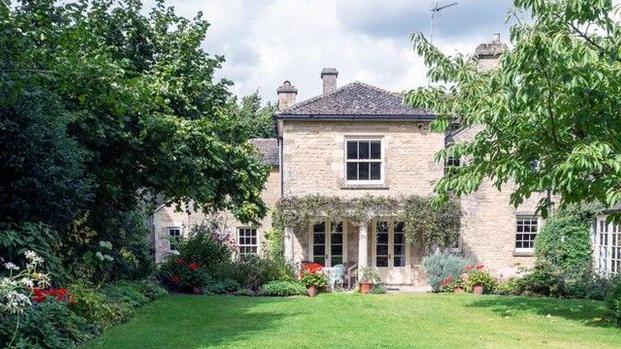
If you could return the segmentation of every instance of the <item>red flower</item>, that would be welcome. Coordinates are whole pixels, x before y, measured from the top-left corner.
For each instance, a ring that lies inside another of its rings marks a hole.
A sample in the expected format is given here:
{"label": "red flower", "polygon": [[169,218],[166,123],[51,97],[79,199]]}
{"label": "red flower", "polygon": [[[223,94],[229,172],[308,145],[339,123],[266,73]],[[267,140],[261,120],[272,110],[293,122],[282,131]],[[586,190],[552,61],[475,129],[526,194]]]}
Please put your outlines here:
{"label": "red flower", "polygon": [[449,285],[453,282],[453,278],[452,276],[448,276],[448,277],[442,280],[441,283],[442,286],[445,287]]}
{"label": "red flower", "polygon": [[181,277],[178,275],[173,275],[171,278],[171,282],[176,285],[180,284],[181,282]]}
{"label": "red flower", "polygon": [[466,266],[465,269],[466,272],[469,272],[473,270],[474,268],[474,266]]}
{"label": "red flower", "polygon": [[45,290],[38,288],[33,288],[33,300],[38,303],[44,302],[48,297],[54,297],[57,301],[62,302],[66,302],[75,303],[75,300],[71,296],[66,288],[51,289]]}
{"label": "red flower", "polygon": [[194,262],[194,263],[189,264],[188,267],[189,269],[193,271],[194,271],[201,267],[200,266],[199,264]]}
{"label": "red flower", "polygon": [[179,265],[183,265],[184,264],[184,260],[182,258],[178,258],[180,259],[177,259],[176,263]]}
{"label": "red flower", "polygon": [[484,267],[484,265],[482,264],[480,264],[476,266],[477,271],[478,270],[482,270]]}

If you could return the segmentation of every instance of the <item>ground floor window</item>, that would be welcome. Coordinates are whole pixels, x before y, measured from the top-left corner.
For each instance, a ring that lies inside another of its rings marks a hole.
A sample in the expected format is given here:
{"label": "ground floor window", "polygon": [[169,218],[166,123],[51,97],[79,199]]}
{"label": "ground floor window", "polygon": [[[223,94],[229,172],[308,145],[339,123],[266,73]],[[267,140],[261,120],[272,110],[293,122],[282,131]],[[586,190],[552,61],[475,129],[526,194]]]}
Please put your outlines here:
{"label": "ground floor window", "polygon": [[168,229],[168,233],[170,245],[169,249],[172,250],[177,250],[176,241],[177,243],[181,235],[181,228],[179,227],[169,227]]}
{"label": "ground floor window", "polygon": [[245,257],[249,255],[256,255],[258,250],[257,235],[257,230],[254,228],[249,228],[243,227],[238,229],[238,242],[239,254],[241,258]]}
{"label": "ground floor window", "polygon": [[346,223],[339,221],[323,221],[312,224],[309,231],[309,260],[327,267],[333,267],[339,264],[343,264],[347,262],[347,238]]}
{"label": "ground floor window", "polygon": [[534,245],[538,230],[538,216],[517,216],[516,229],[515,251],[520,252],[533,252]]}
{"label": "ground floor window", "polygon": [[594,227],[593,240],[593,244],[595,252],[595,266],[598,272],[603,275],[615,275],[620,273],[621,265],[621,225],[606,222],[606,217],[604,216],[598,218]]}

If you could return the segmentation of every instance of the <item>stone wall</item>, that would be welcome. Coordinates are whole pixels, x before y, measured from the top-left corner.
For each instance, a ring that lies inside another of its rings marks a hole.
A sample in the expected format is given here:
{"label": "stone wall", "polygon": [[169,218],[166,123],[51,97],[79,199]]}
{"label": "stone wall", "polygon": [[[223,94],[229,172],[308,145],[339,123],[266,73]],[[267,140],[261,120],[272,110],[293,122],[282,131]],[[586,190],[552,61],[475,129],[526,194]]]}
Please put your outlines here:
{"label": "stone wall", "polygon": [[[237,228],[250,226],[252,225],[240,223],[230,212],[222,212],[212,216],[206,216],[202,211],[196,211],[186,212],[186,207],[181,207],[181,210],[177,210],[174,206],[162,206],[154,213],[152,221],[153,226],[151,227],[154,235],[154,250],[156,262],[160,262],[170,253],[168,237],[168,227],[182,227],[182,236],[187,236],[192,227],[199,225],[209,220],[215,219],[222,223],[224,230],[230,237],[230,242],[232,246],[237,246]],[[266,182],[264,189],[262,193],[262,198],[268,207],[272,209],[280,197],[280,175],[277,167],[273,167]],[[260,222],[257,226],[258,251],[260,255],[265,252],[265,234],[271,227],[272,223],[270,211]]]}

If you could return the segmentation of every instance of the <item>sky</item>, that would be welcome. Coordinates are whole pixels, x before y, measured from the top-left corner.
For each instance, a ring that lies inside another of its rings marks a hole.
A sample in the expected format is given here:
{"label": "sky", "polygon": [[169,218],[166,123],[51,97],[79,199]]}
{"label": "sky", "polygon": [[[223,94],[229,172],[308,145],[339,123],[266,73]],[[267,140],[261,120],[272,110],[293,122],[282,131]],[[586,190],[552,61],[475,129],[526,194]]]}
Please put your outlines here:
{"label": "sky", "polygon": [[[425,85],[427,81],[424,63],[413,50],[409,38],[412,32],[422,31],[428,36],[430,29],[431,9],[438,1],[432,0],[167,0],[167,4],[174,6],[178,13],[190,18],[200,10],[211,25],[202,47],[209,53],[223,55],[226,61],[216,76],[234,81],[232,91],[240,97],[258,90],[264,101],[276,101],[276,89],[286,79],[298,88],[297,102],[321,94],[320,70],[324,67],[335,67],[339,70],[338,87],[354,81],[361,81],[392,91],[401,91]],[[506,13],[511,7],[512,0],[460,0],[457,5],[443,11],[436,17],[434,27],[434,43],[446,54],[472,53],[478,44],[491,40],[494,33],[499,32],[506,41],[509,27],[505,22]],[[454,1],[439,1],[440,5]]]}

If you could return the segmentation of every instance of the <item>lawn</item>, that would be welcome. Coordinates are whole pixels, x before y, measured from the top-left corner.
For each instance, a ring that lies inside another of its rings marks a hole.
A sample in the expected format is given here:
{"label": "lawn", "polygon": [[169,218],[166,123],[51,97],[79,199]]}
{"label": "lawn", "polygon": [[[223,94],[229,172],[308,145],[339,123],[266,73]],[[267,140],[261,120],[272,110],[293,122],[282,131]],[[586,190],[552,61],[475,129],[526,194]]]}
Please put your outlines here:
{"label": "lawn", "polygon": [[621,348],[621,330],[604,320],[606,310],[603,302],[492,296],[415,294],[373,295],[322,294],[313,299],[304,297],[286,298],[259,298],[216,296],[168,296],[142,309],[136,317],[126,324],[109,329],[103,336],[84,347],[89,349],[102,348],[126,349],[149,348],[179,348],[188,349],[211,348],[521,348]]}

